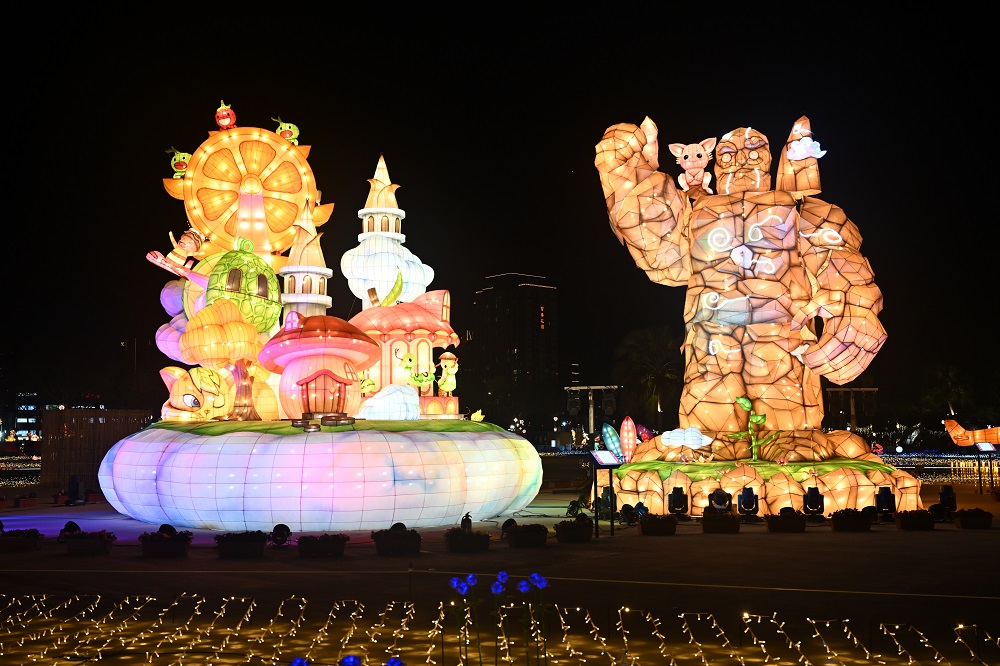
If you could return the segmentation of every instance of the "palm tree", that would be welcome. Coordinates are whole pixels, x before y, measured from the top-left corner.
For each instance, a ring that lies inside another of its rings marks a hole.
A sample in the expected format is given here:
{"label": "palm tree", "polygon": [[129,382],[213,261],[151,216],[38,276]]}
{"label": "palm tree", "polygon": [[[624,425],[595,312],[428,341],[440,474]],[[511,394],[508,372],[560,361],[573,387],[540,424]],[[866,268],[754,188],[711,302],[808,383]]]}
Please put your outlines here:
{"label": "palm tree", "polygon": [[938,361],[932,368],[932,374],[927,385],[920,398],[920,405],[924,411],[935,417],[939,415],[949,417],[955,415],[956,410],[964,410],[968,407],[969,392],[967,388],[967,380],[962,369],[950,362]]}
{"label": "palm tree", "polygon": [[637,327],[625,334],[614,351],[612,361],[612,376],[621,389],[624,409],[634,411],[633,421],[641,419],[648,423],[652,423],[657,430],[663,430],[663,412],[668,411],[674,415],[669,423],[676,421],[681,385],[680,374],[683,358],[679,350],[678,337],[669,326]]}

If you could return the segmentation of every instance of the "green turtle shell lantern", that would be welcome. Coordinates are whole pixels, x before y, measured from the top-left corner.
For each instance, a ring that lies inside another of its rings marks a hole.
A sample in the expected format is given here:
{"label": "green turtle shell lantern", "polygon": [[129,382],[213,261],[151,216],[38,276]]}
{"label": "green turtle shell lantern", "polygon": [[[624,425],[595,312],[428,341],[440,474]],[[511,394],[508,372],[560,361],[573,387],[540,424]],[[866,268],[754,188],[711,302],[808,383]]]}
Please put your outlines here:
{"label": "green turtle shell lantern", "polygon": [[210,273],[205,296],[205,306],[220,298],[226,298],[237,304],[245,321],[253,325],[258,333],[268,332],[277,322],[283,306],[280,301],[279,285],[275,272],[263,259],[253,253],[254,245],[249,239],[237,238],[234,250],[221,254]]}

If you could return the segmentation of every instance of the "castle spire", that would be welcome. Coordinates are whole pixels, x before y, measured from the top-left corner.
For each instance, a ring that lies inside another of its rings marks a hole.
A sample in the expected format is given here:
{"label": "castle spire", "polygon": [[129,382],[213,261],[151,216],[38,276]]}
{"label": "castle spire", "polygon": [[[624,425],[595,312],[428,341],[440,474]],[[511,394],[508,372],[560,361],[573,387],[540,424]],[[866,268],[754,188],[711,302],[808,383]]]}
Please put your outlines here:
{"label": "castle spire", "polygon": [[[363,308],[376,306],[394,290],[398,276],[402,276],[403,286],[397,300],[407,302],[426,292],[426,288],[433,278],[433,269],[423,263],[404,246],[406,237],[401,230],[401,222],[406,213],[398,207],[395,194],[399,186],[391,182],[384,157],[380,154],[374,176],[368,180],[370,190],[364,207],[357,212],[362,222],[362,232],[358,237],[359,245],[345,253],[341,259],[341,269],[353,294],[360,299]],[[375,289],[375,297],[371,297],[371,289]]]}
{"label": "castle spire", "polygon": [[299,220],[295,222],[295,236],[289,252],[288,262],[277,273],[284,278],[284,288],[281,297],[284,317],[293,311],[305,316],[324,315],[332,303],[331,297],[327,295],[327,283],[333,272],[326,264],[320,243],[321,233],[316,232],[313,216],[313,205],[311,201],[307,201]]}
{"label": "castle spire", "polygon": [[384,157],[381,153],[373,178],[369,179],[370,189],[365,206],[366,209],[398,208],[395,196],[395,192],[399,185],[391,183]]}

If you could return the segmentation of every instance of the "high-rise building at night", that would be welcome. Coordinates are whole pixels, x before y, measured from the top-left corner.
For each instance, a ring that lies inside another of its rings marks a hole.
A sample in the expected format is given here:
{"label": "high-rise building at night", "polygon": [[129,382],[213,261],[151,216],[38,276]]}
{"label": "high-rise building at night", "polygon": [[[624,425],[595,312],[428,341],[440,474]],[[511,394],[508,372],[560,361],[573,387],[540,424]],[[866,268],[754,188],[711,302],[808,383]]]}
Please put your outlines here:
{"label": "high-rise building at night", "polygon": [[559,410],[555,400],[561,401],[558,358],[558,290],[543,276],[515,273],[503,273],[485,277],[476,292],[472,312],[472,326],[460,348],[467,386],[477,399],[483,401],[488,421],[507,426],[501,419],[512,417],[528,418],[534,414]]}

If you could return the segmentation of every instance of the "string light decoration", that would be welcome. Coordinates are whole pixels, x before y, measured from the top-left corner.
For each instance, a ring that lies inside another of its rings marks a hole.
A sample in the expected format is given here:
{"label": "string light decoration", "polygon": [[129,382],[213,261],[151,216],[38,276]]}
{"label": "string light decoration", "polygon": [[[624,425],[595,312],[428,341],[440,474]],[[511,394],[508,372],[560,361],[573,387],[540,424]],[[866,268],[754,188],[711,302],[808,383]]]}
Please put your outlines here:
{"label": "string light decoration", "polygon": [[662,621],[651,613],[643,611],[642,616],[646,622],[652,626],[651,633],[659,642],[657,648],[662,656],[668,658],[667,666],[677,666],[677,662],[673,653],[668,647],[667,638],[660,630]]}
{"label": "string light decoration", "polygon": [[443,601],[438,603],[438,613],[431,628],[427,633],[427,637],[430,641],[425,654],[425,664],[436,664],[439,663],[432,658],[436,647],[435,640],[442,640],[441,646],[442,652],[441,659],[444,660],[444,643],[445,605]]}
{"label": "string light decoration", "polygon": [[622,641],[623,647],[623,660],[628,660],[627,663],[631,665],[636,663],[636,656],[631,653],[629,647],[629,636],[630,632],[625,625],[625,615],[631,611],[628,607],[620,607],[617,611],[617,616],[616,629]]}
{"label": "string light decoration", "polygon": [[919,659],[915,658],[913,654],[904,647],[899,633],[902,627],[905,633],[911,632],[917,635],[918,647],[925,649],[932,653],[932,657],[935,662],[939,663],[947,661],[943,655],[932,645],[924,634],[918,629],[911,625],[907,625],[880,623],[879,627],[882,632],[891,639],[897,648],[898,654],[907,658],[907,664],[920,663]]}
{"label": "string light decoration", "polygon": [[571,626],[568,621],[568,609],[564,607],[554,606],[554,612],[559,622],[560,628],[562,632],[562,636],[560,643],[565,651],[568,659],[579,661],[577,657],[582,657],[584,653],[574,648],[570,636]]}
{"label": "string light decoration", "polygon": [[[820,639],[822,646],[829,658],[839,664],[845,664],[840,654],[834,649],[830,640],[823,635],[822,628],[828,628],[832,625],[839,625],[851,647],[861,650],[865,661],[880,660],[881,655],[872,653],[856,635],[851,631],[848,620],[814,620],[807,617],[806,619],[814,629],[811,637]],[[848,658],[854,656],[847,654]]]}
{"label": "string light decoration", "polygon": [[[847,431],[822,432],[823,407],[820,377],[842,385],[862,374],[888,337],[878,318],[883,299],[868,261],[860,252],[861,234],[841,208],[814,197],[821,192],[817,160],[826,153],[814,138],[809,119],[803,115],[795,123],[779,155],[777,189],[771,190],[771,149],[766,136],[747,126],[722,135],[716,148],[715,194],[697,185],[683,191],[674,186],[674,178],[659,170],[658,126],[648,117],[639,125],[622,123],[610,126],[596,146],[595,166],[600,176],[612,231],[651,282],[687,288],[685,355],[686,367],[679,412],[680,429],[695,427],[711,439],[711,457],[716,460],[789,461],[878,460],[862,437]],[[676,455],[696,460],[700,454],[665,446],[662,436],[640,443],[631,462],[615,472],[618,477],[670,473],[637,466]],[[906,491],[920,482],[900,469],[887,472],[891,485],[919,508],[919,495]],[[730,436],[748,430],[749,411],[763,416],[758,444]],[[650,502],[622,491],[622,500]],[[752,404],[752,411],[740,407],[741,398]]]}
{"label": "string light decoration", "polygon": [[593,617],[588,609],[583,609],[584,616],[583,620],[585,627],[593,639],[593,641],[599,645],[600,649],[600,655],[607,658],[611,666],[614,666],[618,663],[613,654],[609,651],[607,638],[602,635],[600,629],[594,620]]}
{"label": "string light decoration", "polygon": [[[983,660],[979,654],[977,654],[976,649],[966,641],[963,635],[964,632],[971,630],[977,638],[973,640],[976,642],[979,632],[979,628],[976,624],[971,625],[959,624],[952,629],[956,637],[955,642],[964,645],[968,650],[972,659],[983,666],[991,666],[987,662]],[[990,635],[985,631],[984,642],[990,642]]]}
{"label": "string light decoration", "polygon": [[[412,602],[401,603],[399,611],[400,626],[392,630],[391,635],[393,640],[384,648],[384,652],[394,656],[398,656],[398,642],[404,637],[415,614],[415,609]],[[387,616],[397,607],[397,602],[389,602],[379,614],[377,621],[366,632],[371,644],[377,644],[379,638],[387,629]]]}
{"label": "string light decoration", "polygon": [[[796,661],[804,666],[814,666],[801,648],[803,642],[794,640],[784,631],[785,623],[777,619],[776,613],[766,619],[771,629],[775,631],[781,642],[788,648],[794,649],[798,656]],[[753,644],[759,646],[763,653],[765,663],[772,660],[781,661],[781,656],[773,654],[767,650],[768,640],[760,637],[753,631],[753,623],[760,624],[765,620],[763,616],[744,612],[741,617],[745,627],[743,631],[751,636]]]}
{"label": "string light decoration", "polygon": [[695,645],[697,655],[706,666],[710,666],[712,661],[704,650],[705,645],[695,638],[694,627],[691,623],[691,617],[698,624],[703,623],[702,616],[706,616],[704,622],[710,622],[710,630],[714,632],[714,638],[722,640],[718,648],[727,653],[729,657],[737,659],[741,665],[745,666],[745,658],[737,652],[713,614],[697,612],[698,613],[682,613],[678,616],[682,622],[682,630],[689,638],[689,643]]}
{"label": "string light decoration", "polygon": [[[953,626],[956,638],[948,655],[931,644],[926,634],[914,626],[884,623],[877,625],[896,647],[899,660],[871,652],[850,630],[850,619],[820,620],[806,618],[813,631],[801,641],[788,633],[785,620],[774,613],[769,616],[747,613],[739,615],[749,641],[731,642],[714,614],[702,612],[671,615],[677,624],[667,632],[659,616],[623,605],[617,609],[617,620],[611,633],[601,629],[588,609],[541,605],[529,600],[506,600],[495,605],[494,636],[479,636],[469,603],[464,607],[438,602],[428,631],[417,630],[418,612],[413,603],[391,600],[372,614],[357,600],[338,600],[325,612],[316,613],[307,597],[289,596],[261,618],[261,606],[251,597],[229,597],[213,600],[199,594],[183,593],[166,600],[145,596],[127,596],[117,599],[93,595],[0,595],[0,649],[8,663],[54,663],[66,661],[132,661],[161,666],[192,662],[284,664],[307,663],[410,664],[418,654],[425,665],[480,663],[473,650],[482,650],[482,663],[511,664],[536,663],[621,666],[677,666],[678,658],[707,665],[725,662],[815,664],[808,655],[826,655],[826,664],[883,663],[995,663],[998,638],[977,625]],[[446,640],[448,608],[459,610],[455,637]],[[544,623],[549,614],[560,628],[550,637]],[[557,637],[561,646],[558,656],[546,648]],[[823,635],[830,630],[844,635],[839,642]],[[644,624],[629,626],[630,618],[642,617]],[[978,651],[969,640],[969,632],[975,632]],[[492,643],[493,659],[481,649]],[[526,643],[510,639],[522,633]]]}
{"label": "string light decoration", "polygon": [[[344,607],[347,602],[335,602],[327,614],[325,621],[317,631],[310,643],[303,658],[310,662],[314,659],[314,656],[328,638],[331,631],[331,627],[338,616],[338,612]],[[350,602],[356,607],[358,602]]]}

